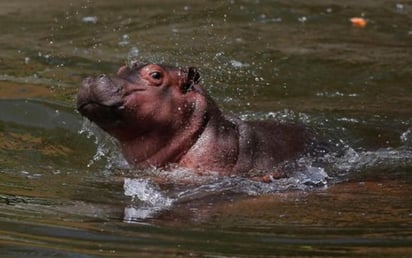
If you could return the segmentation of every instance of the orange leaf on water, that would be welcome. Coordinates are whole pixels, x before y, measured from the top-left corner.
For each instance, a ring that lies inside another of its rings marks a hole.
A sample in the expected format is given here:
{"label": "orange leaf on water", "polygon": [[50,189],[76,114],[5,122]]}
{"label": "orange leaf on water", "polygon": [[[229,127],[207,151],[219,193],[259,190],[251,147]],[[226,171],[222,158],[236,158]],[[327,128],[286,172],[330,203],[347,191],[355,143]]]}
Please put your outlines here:
{"label": "orange leaf on water", "polygon": [[358,17],[354,17],[350,19],[351,22],[353,26],[354,26],[362,28],[366,26],[367,24],[367,20],[363,18]]}

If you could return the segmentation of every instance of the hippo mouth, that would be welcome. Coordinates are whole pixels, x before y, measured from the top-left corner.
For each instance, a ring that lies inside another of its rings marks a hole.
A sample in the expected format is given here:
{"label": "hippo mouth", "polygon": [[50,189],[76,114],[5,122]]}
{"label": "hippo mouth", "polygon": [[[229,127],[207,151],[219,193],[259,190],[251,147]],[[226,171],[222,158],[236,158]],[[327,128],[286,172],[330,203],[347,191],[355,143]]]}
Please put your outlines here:
{"label": "hippo mouth", "polygon": [[123,103],[124,102],[106,103],[100,103],[96,101],[90,100],[85,100],[83,101],[78,101],[77,106],[77,110],[80,112],[84,111],[82,110],[87,110],[91,106],[95,106],[99,108],[104,108],[117,109],[115,108],[122,109]]}
{"label": "hippo mouth", "polygon": [[89,102],[81,105],[77,109],[80,113],[91,121],[92,121],[104,128],[112,127],[116,127],[120,125],[123,121],[122,117],[122,113],[123,105],[118,105],[108,106],[93,102]]}
{"label": "hippo mouth", "polygon": [[124,102],[122,101],[111,103],[101,103],[91,100],[85,100],[82,102],[83,101],[78,101],[77,105],[77,109],[81,114],[86,115],[83,113],[87,113],[87,110],[93,109],[97,109],[116,110],[116,109],[120,110],[124,109]]}

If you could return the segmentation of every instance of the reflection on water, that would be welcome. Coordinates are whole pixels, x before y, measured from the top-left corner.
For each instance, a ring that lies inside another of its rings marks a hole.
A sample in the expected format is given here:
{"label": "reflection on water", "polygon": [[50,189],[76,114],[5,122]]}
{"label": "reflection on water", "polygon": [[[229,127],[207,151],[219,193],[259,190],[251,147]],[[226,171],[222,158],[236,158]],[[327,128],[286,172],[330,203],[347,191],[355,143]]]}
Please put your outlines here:
{"label": "reflection on water", "polygon": [[[105,257],[214,256],[225,257],[306,256],[409,257],[412,253],[412,204],[411,200],[412,160],[412,98],[410,57],[412,53],[411,3],[395,1],[332,2],[328,1],[246,1],[196,2],[164,1],[160,4],[148,1],[37,1],[20,0],[0,3],[0,45],[2,52],[0,59],[0,257]],[[313,132],[322,152],[303,156],[283,166],[289,169],[290,177],[269,183],[256,182],[240,177],[220,178],[212,172],[200,177],[184,169],[138,171],[128,167],[113,140],[92,124],[83,120],[74,109],[74,98],[77,86],[82,78],[91,74],[114,73],[120,65],[140,59],[185,66],[198,66],[205,86],[224,111],[248,120],[271,119],[303,123]],[[362,17],[369,22],[364,28],[354,27],[348,20],[353,17]],[[164,183],[156,180],[157,175],[165,179]]]}

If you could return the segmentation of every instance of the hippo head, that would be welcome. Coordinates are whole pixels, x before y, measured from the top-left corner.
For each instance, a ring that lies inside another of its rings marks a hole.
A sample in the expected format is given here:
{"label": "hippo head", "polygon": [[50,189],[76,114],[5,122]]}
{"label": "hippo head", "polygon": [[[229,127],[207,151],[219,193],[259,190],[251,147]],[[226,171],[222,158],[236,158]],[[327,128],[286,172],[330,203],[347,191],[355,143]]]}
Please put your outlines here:
{"label": "hippo head", "polygon": [[102,75],[95,77],[89,77],[83,80],[77,94],[77,108],[81,114],[121,141],[126,141],[144,135],[153,135],[171,134],[190,123],[194,116],[202,120],[206,111],[198,111],[207,105],[206,94],[199,84],[200,76],[196,68],[176,68],[155,64],[147,64],[135,63],[131,67],[122,66],[115,76]]}

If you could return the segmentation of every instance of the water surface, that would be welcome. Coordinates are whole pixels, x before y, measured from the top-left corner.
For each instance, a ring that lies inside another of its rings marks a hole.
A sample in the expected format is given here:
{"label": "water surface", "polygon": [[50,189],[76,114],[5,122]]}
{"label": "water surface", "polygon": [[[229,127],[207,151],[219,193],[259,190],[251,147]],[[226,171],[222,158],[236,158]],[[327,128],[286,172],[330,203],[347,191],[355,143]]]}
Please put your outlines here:
{"label": "water surface", "polygon": [[[18,1],[0,3],[0,134],[0,253],[2,257],[266,257],[272,256],[325,257],[407,257],[412,255],[412,78],[412,3],[408,1],[269,1],[208,1],[196,2],[174,1]],[[273,119],[301,122],[335,148],[321,158],[301,157],[290,178],[266,184],[238,177],[213,179],[198,185],[158,185],[146,175],[157,174],[190,177],[190,171],[175,169],[171,171],[137,171],[129,168],[122,158],[114,141],[79,115],[74,108],[76,89],[82,78],[92,74],[114,73],[120,65],[136,59],[185,66],[197,66],[201,71],[203,83],[224,111],[247,120]],[[348,21],[352,17],[364,17],[368,22],[364,28],[355,27]]]}

